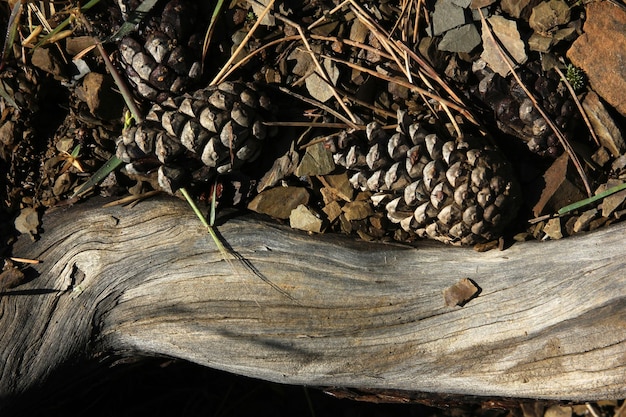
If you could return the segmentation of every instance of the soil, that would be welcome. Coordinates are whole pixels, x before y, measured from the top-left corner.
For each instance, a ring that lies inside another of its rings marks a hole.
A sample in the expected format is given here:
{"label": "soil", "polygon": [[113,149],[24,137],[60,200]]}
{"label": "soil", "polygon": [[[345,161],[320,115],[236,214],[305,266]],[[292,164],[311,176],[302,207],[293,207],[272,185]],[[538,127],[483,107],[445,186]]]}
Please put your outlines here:
{"label": "soil", "polygon": [[[48,207],[70,202],[75,189],[116,153],[115,143],[124,125],[124,103],[100,55],[90,49],[88,35],[106,39],[118,30],[124,18],[115,1],[103,1],[81,14],[70,8],[47,11],[48,22],[54,27],[70,15],[76,17],[66,37],[35,49],[18,45],[29,35],[26,9],[18,26],[18,43],[9,46],[0,74],[4,97],[0,102],[0,257],[19,256],[11,253],[11,245],[18,233],[31,234],[34,240],[41,231],[39,219]],[[425,56],[422,69],[436,71],[443,81],[430,90],[453,102],[450,91],[458,93],[467,109],[496,139],[497,144],[513,160],[526,197],[518,220],[508,231],[505,239],[554,239],[606,225],[619,220],[625,210],[624,197],[612,203],[610,212],[598,202],[562,218],[549,217],[565,205],[588,196],[580,174],[565,156],[563,146],[551,139],[541,142],[520,131],[521,127],[503,124],[512,105],[501,97],[515,88],[511,76],[501,77],[499,86],[480,87],[488,72],[478,72],[483,44],[461,52],[440,51],[436,46],[449,30],[429,39],[425,28],[440,2],[426,2],[417,19],[415,9],[394,29],[400,7],[393,2],[365,3],[380,26]],[[520,407],[520,403],[491,406],[479,401],[460,406],[449,404],[446,411],[422,405],[374,405],[338,400],[317,391],[251,381],[177,362],[150,360],[131,367],[114,367],[96,383],[91,377],[84,392],[72,403],[50,397],[41,414],[101,415],[146,412],[157,415],[174,412],[180,415],[220,415],[265,414],[257,401],[268,404],[268,416],[298,413],[370,416],[394,413],[400,415],[542,415],[551,404],[537,403]],[[281,114],[285,122],[345,122],[329,116],[328,110],[277,90],[288,85],[292,91],[323,101],[334,110],[343,111],[333,98],[327,100],[324,80],[311,76],[315,69],[306,48],[358,63],[364,60],[395,79],[403,78],[401,68],[380,53],[385,47],[370,29],[356,26],[355,10],[331,11],[335,2],[310,0],[303,2],[283,2],[273,14],[289,18],[261,24],[242,51],[253,57],[228,78],[254,80],[269,87],[274,101],[289,109]],[[293,156],[293,139],[267,149],[256,170],[273,184],[290,184],[300,192],[304,187],[311,196],[307,207],[322,219],[324,232],[348,232],[369,240],[399,237],[407,241],[415,240],[392,225],[375,208],[365,216],[351,220],[329,212],[349,213],[352,207],[342,199],[342,181],[321,172],[295,176],[297,168],[313,170],[320,168],[273,162]],[[423,97],[397,82],[367,76],[363,69],[333,63],[326,68],[344,97],[364,97],[373,107],[345,98],[358,120],[393,125],[397,107],[409,108],[415,115],[429,112]],[[200,84],[209,82],[223,67],[242,38],[253,27],[261,9],[236,0],[219,15]],[[593,142],[582,122],[564,128],[578,131],[576,138],[566,135],[584,162],[582,168],[593,192],[623,183],[625,148],[611,154]],[[573,27],[572,35],[542,53],[529,51],[526,63],[518,69],[526,81],[550,79],[543,67],[548,57],[567,63],[566,52],[583,32],[585,5],[570,4],[570,15],[549,33]],[[150,177],[114,171],[88,195],[139,195],[155,187]],[[505,2],[493,1],[484,10],[516,22],[521,31],[517,35],[525,50],[540,17],[531,18],[530,8],[515,18],[503,10]],[[296,161],[304,161],[309,148],[299,146],[334,133],[314,125],[306,129],[292,123],[280,137],[299,138]],[[591,405],[599,415],[620,415],[618,402]],[[548,88],[539,98],[543,104],[565,100],[562,91]],[[467,131],[479,131],[462,112],[454,111],[455,120]],[[320,24],[305,32],[311,46],[305,47],[292,21],[304,28],[319,20]],[[625,117],[607,105],[609,118],[623,128]],[[114,41],[103,45],[116,63],[120,61]],[[7,2],[0,4],[2,22],[8,22],[11,11]],[[580,98],[591,94],[591,87],[578,78]],[[587,415],[588,408],[565,408],[565,415]],[[472,20],[470,9],[465,9],[466,24],[481,28],[480,19]],[[419,36],[423,42],[413,41],[414,22],[420,23]],[[438,117],[444,113],[442,106],[431,100]],[[144,112],[151,104],[138,98],[139,106]],[[479,94],[482,87],[499,94]],[[354,195],[352,200],[363,201],[365,196]],[[360,50],[353,42],[372,48]],[[257,50],[275,40],[275,46]],[[291,42],[276,41],[291,35]],[[282,205],[285,195],[275,199]],[[346,37],[352,44],[337,40]]]}

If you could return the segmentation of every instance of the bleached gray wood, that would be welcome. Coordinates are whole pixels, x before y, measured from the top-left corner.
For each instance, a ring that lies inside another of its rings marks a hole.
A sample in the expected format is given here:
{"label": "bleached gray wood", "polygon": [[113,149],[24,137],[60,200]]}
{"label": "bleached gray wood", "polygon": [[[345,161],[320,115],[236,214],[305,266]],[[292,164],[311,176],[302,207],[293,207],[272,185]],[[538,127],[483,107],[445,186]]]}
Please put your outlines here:
{"label": "bleached gray wood", "polygon": [[[34,244],[23,238],[14,250],[14,255],[44,261],[33,268],[39,275],[26,284],[2,294],[0,301],[0,397],[15,397],[54,372],[61,363],[85,353],[92,355],[105,351],[128,355],[165,355],[248,376],[292,384],[378,388],[473,395],[585,400],[626,397],[626,276],[624,258],[624,223],[575,238],[554,242],[517,244],[504,251],[478,252],[428,243],[415,248],[361,242],[329,236],[311,236],[251,218],[235,218],[218,227],[224,238],[259,271],[256,275],[237,261],[226,263],[185,203],[165,197],[143,202],[134,208],[100,208],[100,200],[45,215],[41,239]],[[475,281],[483,292],[463,307],[445,307],[442,291],[465,276]],[[273,281],[287,296],[260,279],[259,274]]]}

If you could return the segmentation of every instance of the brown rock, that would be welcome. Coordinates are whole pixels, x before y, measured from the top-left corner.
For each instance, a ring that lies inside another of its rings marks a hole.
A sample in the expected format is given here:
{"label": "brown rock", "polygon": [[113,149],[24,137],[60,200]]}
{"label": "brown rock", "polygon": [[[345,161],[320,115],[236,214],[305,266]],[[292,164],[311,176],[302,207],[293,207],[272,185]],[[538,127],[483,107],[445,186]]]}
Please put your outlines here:
{"label": "brown rock", "polygon": [[567,205],[575,202],[584,199],[585,195],[572,182],[567,179],[567,172],[570,167],[568,154],[564,154],[556,159],[544,174],[543,178],[544,186],[540,197],[533,208],[533,214],[536,216],[546,213],[553,212]]}
{"label": "brown rock", "polygon": [[342,209],[343,213],[344,212],[346,219],[350,221],[355,220],[359,220],[364,219],[373,214],[373,210],[369,201],[353,201],[355,202],[347,203]]}
{"label": "brown rock", "polygon": [[574,234],[587,229],[591,221],[595,219],[598,214],[598,211],[595,207],[582,213],[578,218],[574,224],[573,228]]}
{"label": "brown rock", "polygon": [[587,5],[587,19],[583,28],[585,33],[577,39],[567,53],[567,57],[571,60],[573,64],[583,69],[593,89],[619,112],[626,116],[626,68],[624,64],[626,57],[626,16],[626,11],[608,2],[594,2]]}
{"label": "brown rock", "polygon": [[320,233],[322,229],[323,221],[318,217],[308,208],[304,205],[301,204],[291,211],[289,218],[290,226],[295,229],[316,233]]}
{"label": "brown rock", "polygon": [[280,219],[288,219],[292,210],[302,204],[305,205],[309,202],[309,195],[306,189],[302,187],[278,187],[266,190],[258,194],[248,205],[248,209]]}
{"label": "brown rock", "polygon": [[555,240],[560,239],[563,237],[561,225],[561,219],[557,217],[549,220],[543,228],[543,232],[551,239]]}
{"label": "brown rock", "polygon": [[39,47],[34,50],[32,56],[31,61],[34,66],[52,75],[57,79],[62,80],[66,78],[65,65],[57,55],[48,48]]}
{"label": "brown rock", "polygon": [[537,32],[544,34],[548,33],[558,26],[568,23],[570,19],[570,8],[564,0],[551,0],[550,1],[541,3],[533,8],[529,20],[529,26]]}
{"label": "brown rock", "polygon": [[[607,218],[617,210],[623,204],[626,199],[626,190],[622,190],[608,196],[603,199],[602,204],[602,216]],[[622,181],[614,179],[610,179],[604,187],[603,192],[614,187],[622,186]]]}
{"label": "brown rock", "polygon": [[473,281],[467,278],[463,278],[453,285],[444,290],[444,302],[447,307],[462,306],[466,304],[470,300],[476,296],[480,289],[475,285]]}
{"label": "brown rock", "polygon": [[295,172],[297,176],[303,176],[326,175],[333,171],[335,167],[331,152],[326,148],[322,142],[317,143],[307,147],[305,154],[302,159]]}
{"label": "brown rock", "polygon": [[531,14],[532,8],[541,2],[541,0],[501,0],[501,6],[503,10],[512,17],[517,18],[522,18],[523,20],[527,20]]}
{"label": "brown rock", "polygon": [[524,63],[527,59],[524,42],[522,41],[515,21],[506,19],[501,16],[493,16],[486,20],[489,28],[483,24],[482,35],[483,52],[480,57],[488,64],[491,69],[504,77],[510,72],[509,68],[499,51],[499,48],[488,33],[490,29],[495,37],[504,48],[509,56],[513,58],[512,66],[515,67],[520,64]]}
{"label": "brown rock", "polygon": [[68,37],[66,40],[66,48],[67,53],[71,56],[75,56],[94,45],[94,41],[93,37],[89,36],[78,36],[76,37]]}
{"label": "brown rock", "polygon": [[335,221],[341,214],[342,212],[340,204],[336,201],[333,201],[325,206],[322,210],[326,215],[328,219],[331,223]]}
{"label": "brown rock", "polygon": [[611,152],[614,157],[617,157],[626,151],[626,144],[620,130],[604,106],[595,92],[590,92],[584,99],[582,103],[585,112],[588,117],[592,127],[602,145]]}
{"label": "brown rock", "polygon": [[122,96],[114,91],[114,86],[113,82],[110,78],[98,73],[90,72],[84,78],[81,87],[77,90],[77,94],[87,105],[92,114],[107,120],[115,119],[120,117],[122,113],[123,103]]}

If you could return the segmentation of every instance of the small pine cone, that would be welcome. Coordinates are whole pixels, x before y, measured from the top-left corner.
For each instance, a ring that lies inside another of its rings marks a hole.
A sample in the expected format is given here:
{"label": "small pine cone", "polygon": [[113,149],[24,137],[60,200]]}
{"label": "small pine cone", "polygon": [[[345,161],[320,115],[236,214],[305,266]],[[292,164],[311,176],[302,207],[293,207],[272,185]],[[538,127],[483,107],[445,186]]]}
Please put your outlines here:
{"label": "small pine cone", "polygon": [[143,123],[124,132],[117,145],[117,156],[127,164],[127,170],[136,171],[158,168],[159,185],[171,194],[193,179],[199,181],[216,172],[221,174],[239,169],[243,164],[254,160],[259,156],[263,142],[270,132],[263,122],[270,106],[268,98],[254,89],[252,85],[239,82],[225,82],[199,90],[190,95],[184,95],[153,106]]}
{"label": "small pine cone", "polygon": [[201,79],[201,46],[205,28],[197,14],[198,4],[189,0],[169,0],[163,9],[154,11],[159,14],[158,20],[148,19],[143,25],[139,34],[125,37],[119,44],[119,62],[129,80],[139,96],[150,101],[160,102],[188,91]]}
{"label": "small pine cone", "polygon": [[[499,128],[503,131],[524,140],[532,152],[544,156],[558,157],[564,149],[553,131],[515,79],[511,77],[504,79],[497,74],[491,73],[482,79],[479,88],[480,96],[493,111]],[[553,70],[545,72],[533,65],[529,65],[519,71],[519,75],[525,85],[537,100],[548,116],[562,132],[566,138],[574,138],[577,129],[581,126],[581,117],[571,96],[557,73]]]}
{"label": "small pine cone", "polygon": [[458,140],[444,140],[434,134],[430,134],[418,123],[414,123],[405,111],[398,111],[399,128],[391,137],[376,123],[370,123],[366,130],[367,144],[352,143],[348,140],[341,140],[334,145],[337,150],[334,161],[355,172],[350,180],[354,187],[388,195],[390,199],[385,208],[388,218],[395,223],[399,223],[404,230],[416,232],[419,237],[425,237],[456,245],[468,245],[495,239],[499,237],[506,225],[515,217],[519,203],[519,188],[513,177],[511,168],[501,153],[478,138],[470,137]]}

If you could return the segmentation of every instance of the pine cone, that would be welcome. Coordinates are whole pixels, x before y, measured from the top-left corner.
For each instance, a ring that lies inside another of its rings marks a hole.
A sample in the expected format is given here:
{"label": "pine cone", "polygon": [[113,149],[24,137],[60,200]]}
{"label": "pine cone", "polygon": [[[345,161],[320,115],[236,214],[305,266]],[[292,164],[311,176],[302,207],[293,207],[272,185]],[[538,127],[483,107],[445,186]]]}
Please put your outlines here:
{"label": "pine cone", "polygon": [[445,140],[434,134],[430,134],[418,123],[414,123],[405,111],[398,111],[399,128],[391,137],[376,123],[370,123],[366,129],[367,144],[354,143],[348,139],[335,144],[336,148],[335,162],[355,172],[350,180],[355,188],[384,194],[389,197],[385,210],[389,219],[395,223],[399,223],[404,230],[416,232],[418,236],[430,238],[451,244],[473,244],[497,238],[509,222],[515,217],[519,203],[519,188],[513,177],[511,168],[502,155],[493,147],[486,145],[484,140],[474,137],[468,137],[461,140]]}
{"label": "pine cone", "polygon": [[199,90],[190,95],[181,96],[153,106],[143,123],[126,131],[118,141],[117,156],[127,163],[127,169],[131,172],[144,172],[158,167],[158,183],[166,192],[173,193],[188,182],[205,180],[213,173],[224,173],[239,169],[245,163],[253,161],[259,156],[263,141],[270,133],[264,123],[263,114],[269,111],[269,98],[256,91],[252,85],[239,82],[224,82],[216,86],[212,86]]}
{"label": "pine cone", "polygon": [[158,14],[158,19],[152,18],[143,23],[138,34],[125,37],[119,44],[119,61],[127,77],[140,97],[152,101],[161,102],[170,97],[176,96],[190,90],[201,77],[201,47],[205,29],[202,19],[198,19],[198,4],[188,0],[170,0],[162,10],[155,10],[153,14]]}
{"label": "pine cone", "polygon": [[[506,79],[494,73],[490,73],[481,80],[479,87],[480,96],[493,111],[500,129],[525,141],[531,151],[542,156],[558,157],[563,151],[563,147],[552,130],[514,78],[511,76]],[[568,139],[572,139],[581,125],[581,117],[571,96],[557,73],[553,70],[544,72],[533,64],[519,70],[518,74],[524,84],[530,91],[550,118]]]}

